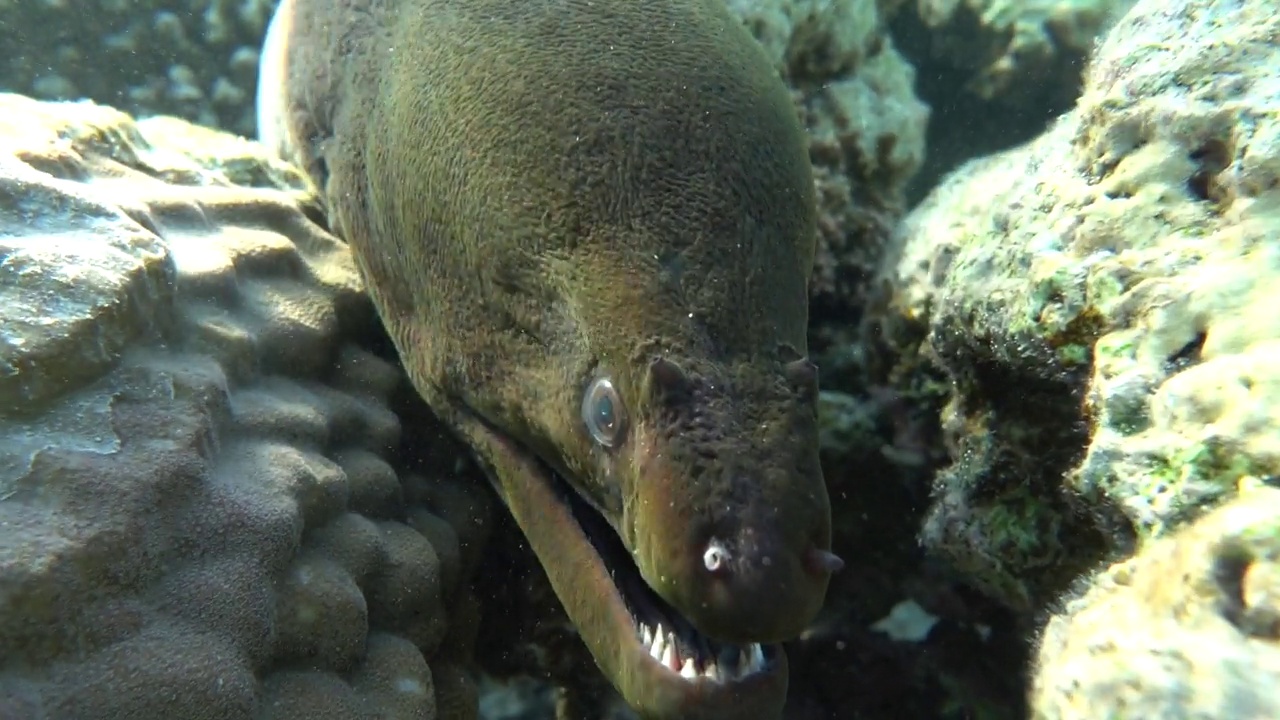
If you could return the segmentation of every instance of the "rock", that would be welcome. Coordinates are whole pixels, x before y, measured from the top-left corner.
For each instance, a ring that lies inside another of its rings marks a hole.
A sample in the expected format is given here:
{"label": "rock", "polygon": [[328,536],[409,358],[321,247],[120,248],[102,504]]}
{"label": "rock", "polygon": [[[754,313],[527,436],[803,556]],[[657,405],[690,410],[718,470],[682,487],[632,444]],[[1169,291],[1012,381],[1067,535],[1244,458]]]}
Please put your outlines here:
{"label": "rock", "polygon": [[727,0],[731,10],[740,16],[777,67],[787,76],[797,79],[820,79],[845,75],[856,69],[883,35],[877,3],[858,0]]}
{"label": "rock", "polygon": [[811,287],[813,331],[819,353],[840,333],[857,324],[868,294],[867,281],[874,273],[895,222],[905,213],[905,188],[924,160],[929,108],[916,96],[914,69],[895,48],[877,3],[860,0],[730,0],[729,4],[755,36],[793,90],[809,133],[819,207],[818,249]]}
{"label": "rock", "polygon": [[972,73],[966,88],[984,99],[1013,96],[1029,90],[1037,82],[1059,75],[1062,64],[1078,62],[1087,55],[1107,24],[1119,17],[1133,4],[1133,0],[960,0],[919,0],[915,8],[920,21],[931,30],[934,52],[946,56],[958,66],[968,68]]}
{"label": "rock", "polygon": [[1263,449],[1276,424],[1263,404],[1274,386],[1260,361],[1279,330],[1261,319],[1272,292],[1276,199],[1280,90],[1274,75],[1276,21],[1260,0],[1242,3],[1202,2],[1176,12],[1145,1],[1117,25],[1095,58],[1081,104],[1035,143],[966,165],[903,222],[900,251],[890,273],[901,315],[928,323],[930,348],[955,382],[948,424],[956,462],[944,479],[924,542],[955,560],[1011,604],[1029,607],[1069,581],[1054,570],[1062,560],[1128,550],[1134,537],[1149,535],[1230,494],[1235,479],[1248,472],[1265,475],[1275,463]]}
{"label": "rock", "polygon": [[1246,484],[1238,497],[1143,549],[1136,557],[1114,565],[1089,581],[1089,589],[1050,621],[1040,644],[1032,701],[1036,719],[1060,720],[1110,717],[1122,709],[1125,716],[1170,718],[1280,718],[1280,695],[1274,690],[1280,681],[1280,511],[1280,489]]}
{"label": "rock", "polygon": [[468,581],[478,560],[488,506],[482,487],[455,479],[454,459],[407,474],[401,460],[402,423],[394,411],[409,387],[397,366],[373,352],[378,325],[347,248],[308,218],[314,201],[295,170],[270,159],[254,144],[167,118],[142,121],[91,103],[47,103],[0,94],[0,529],[0,717],[115,718],[474,718],[477,692],[456,665],[470,657]]}
{"label": "rock", "polygon": [[[1197,602],[1206,614],[1218,588],[1188,588],[1198,601],[1143,588],[1192,582],[1227,532],[1220,518],[1238,518],[1270,528],[1280,511],[1271,494],[1235,501],[1241,481],[1280,476],[1280,375],[1273,358],[1280,344],[1276,288],[1280,270],[1280,124],[1280,20],[1269,0],[1140,1],[1110,31],[1092,61],[1078,106],[1033,143],[967,165],[948,178],[901,226],[897,253],[886,274],[902,324],[927,326],[926,347],[953,382],[944,423],[953,463],[939,478],[921,540],[928,551],[946,559],[971,582],[1028,618],[1049,608],[1101,562],[1137,554],[1132,589],[1111,600],[1104,572],[1051,625],[1037,678],[1036,713],[1055,718],[1153,714],[1164,717],[1269,716],[1275,710],[1248,693],[1227,697],[1236,686],[1270,687],[1277,665],[1270,649],[1248,643],[1238,625],[1198,620],[1181,609]],[[1181,664],[1161,651],[1193,652],[1201,656]],[[1173,552],[1195,567],[1152,558]]]}

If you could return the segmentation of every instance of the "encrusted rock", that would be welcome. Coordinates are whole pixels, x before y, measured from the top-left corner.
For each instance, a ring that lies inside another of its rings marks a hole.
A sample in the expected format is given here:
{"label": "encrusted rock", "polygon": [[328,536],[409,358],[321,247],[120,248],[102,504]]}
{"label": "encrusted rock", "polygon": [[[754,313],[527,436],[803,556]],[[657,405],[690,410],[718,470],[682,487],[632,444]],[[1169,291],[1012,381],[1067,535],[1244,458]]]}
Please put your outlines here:
{"label": "encrusted rock", "polygon": [[864,0],[730,0],[729,4],[762,45],[794,92],[809,132],[819,207],[818,250],[811,288],[816,339],[823,347],[837,328],[853,326],[866,303],[867,282],[879,262],[893,225],[905,211],[905,187],[923,162],[929,109],[915,94],[915,73],[909,62],[897,52],[887,32],[877,3]]}
{"label": "encrusted rock", "polygon": [[469,657],[474,634],[467,586],[484,536],[487,502],[479,487],[454,480],[452,463],[407,474],[400,464],[402,427],[390,401],[409,392],[398,367],[372,352],[377,323],[346,247],[312,222],[303,209],[312,202],[296,171],[270,160],[250,143],[164,118],[136,123],[121,112],[90,104],[51,104],[0,94],[0,528],[0,718],[467,718],[476,715],[476,689],[456,665]]}
{"label": "encrusted rock", "polygon": [[1025,92],[1036,82],[1056,78],[1064,64],[1077,64],[1090,50],[1107,23],[1122,15],[1135,0],[919,0],[913,4],[920,20],[934,32],[934,51],[971,70],[968,89],[986,99]]}
{"label": "encrusted rock", "polygon": [[[1171,533],[1185,553],[1213,556],[1215,520],[1197,530],[1178,530],[1234,497],[1241,479],[1280,477],[1280,378],[1274,360],[1280,345],[1276,287],[1280,277],[1280,46],[1280,18],[1269,0],[1140,1],[1110,32],[1093,59],[1079,105],[1032,144],[964,166],[911,215],[901,228],[901,253],[889,272],[900,318],[928,325],[927,346],[954,383],[945,423],[954,464],[939,477],[922,541],[987,592],[1029,617],[1057,599],[1083,572]],[[1243,677],[1263,688],[1274,682],[1274,655],[1238,653],[1239,631],[1182,616],[1172,595],[1149,593],[1142,600],[1153,625],[1070,608],[1068,621],[1083,634],[1134,649],[1088,653],[1084,639],[1060,662],[1048,648],[1038,682],[1037,708],[1048,717],[1101,717],[1112,713],[1164,716],[1162,703],[1214,709],[1205,716],[1257,716],[1245,697],[1212,699]],[[1202,654],[1191,664],[1155,663],[1153,634]],[[1266,493],[1249,500],[1253,522],[1274,525],[1280,506]],[[1091,684],[1093,694],[1073,705],[1071,677]],[[1127,661],[1129,681],[1109,683],[1108,674]],[[1148,582],[1199,582],[1192,577],[1159,577]],[[1106,593],[1089,591],[1081,603],[1102,602]],[[1125,703],[1129,693],[1146,698],[1141,709]]]}
{"label": "encrusted rock", "polygon": [[1178,719],[1207,718],[1280,718],[1280,567],[1280,490],[1246,481],[1239,497],[1144,549],[1136,557],[1113,566],[1090,580],[1090,589],[1050,621],[1042,639],[1033,691],[1034,718],[1045,720],[1081,720],[1116,716]]}

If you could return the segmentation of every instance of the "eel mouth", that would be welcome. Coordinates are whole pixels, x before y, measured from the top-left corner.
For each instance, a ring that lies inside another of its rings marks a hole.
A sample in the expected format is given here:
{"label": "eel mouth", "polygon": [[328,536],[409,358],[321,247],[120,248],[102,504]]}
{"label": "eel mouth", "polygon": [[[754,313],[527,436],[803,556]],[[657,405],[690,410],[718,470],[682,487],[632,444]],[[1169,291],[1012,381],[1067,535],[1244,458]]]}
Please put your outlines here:
{"label": "eel mouth", "polygon": [[717,684],[733,684],[762,673],[767,674],[776,662],[781,649],[775,645],[755,643],[744,645],[716,641],[702,634],[677,610],[657,594],[643,578],[633,558],[609,523],[564,477],[539,461],[557,496],[567,506],[574,520],[612,579],[614,600],[622,603],[631,617],[637,647],[647,654],[647,665],[689,683],[702,681]]}
{"label": "eel mouth", "polygon": [[508,509],[530,544],[568,616],[600,669],[632,708],[651,719],[726,720],[780,718],[787,693],[787,658],[780,645],[755,644],[739,645],[717,642],[703,635],[644,581],[636,564],[609,522],[561,475],[529,448],[472,413],[463,411],[458,417],[480,449]]}

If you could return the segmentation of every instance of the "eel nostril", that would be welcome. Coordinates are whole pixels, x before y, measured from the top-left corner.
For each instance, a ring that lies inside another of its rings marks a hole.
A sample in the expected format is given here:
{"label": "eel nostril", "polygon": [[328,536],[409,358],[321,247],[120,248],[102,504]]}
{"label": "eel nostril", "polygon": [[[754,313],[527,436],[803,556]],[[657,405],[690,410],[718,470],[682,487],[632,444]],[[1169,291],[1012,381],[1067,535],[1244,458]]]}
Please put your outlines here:
{"label": "eel nostril", "polygon": [[705,568],[710,572],[715,573],[719,573],[727,571],[731,556],[729,552],[722,542],[717,539],[712,538],[704,551],[703,558]]}

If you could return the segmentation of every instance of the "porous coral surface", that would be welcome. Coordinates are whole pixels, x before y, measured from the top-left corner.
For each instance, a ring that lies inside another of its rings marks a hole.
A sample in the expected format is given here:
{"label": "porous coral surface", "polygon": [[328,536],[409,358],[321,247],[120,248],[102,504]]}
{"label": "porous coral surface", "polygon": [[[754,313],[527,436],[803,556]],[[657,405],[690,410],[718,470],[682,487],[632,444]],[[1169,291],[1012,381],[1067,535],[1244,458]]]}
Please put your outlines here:
{"label": "porous coral surface", "polygon": [[476,620],[467,582],[483,542],[488,506],[476,487],[451,480],[453,463],[406,472],[399,459],[403,429],[390,401],[407,387],[399,368],[370,350],[377,325],[346,247],[309,219],[298,174],[248,143],[169,120],[135,122],[119,111],[90,104],[50,104],[0,94],[0,563],[0,718],[470,718],[476,714],[476,692],[466,671]]}
{"label": "porous coral surface", "polygon": [[[1275,314],[1280,244],[1280,20],[1268,0],[1210,0],[1182,3],[1142,0],[1112,28],[1093,58],[1079,105],[1033,143],[968,164],[943,184],[902,225],[900,253],[889,274],[900,318],[927,326],[927,348],[953,382],[945,423],[953,463],[938,479],[922,542],[988,592],[1029,618],[1082,591],[1051,624],[1037,677],[1034,713],[1053,718],[1271,716],[1275,710],[1258,697],[1232,688],[1272,686],[1275,676],[1275,623],[1200,622],[1222,608],[1220,596],[1272,613],[1263,579],[1251,599],[1240,601],[1229,577],[1217,590],[1199,584],[1227,547],[1236,541],[1226,519],[1246,520],[1260,533],[1273,532],[1280,510],[1271,492],[1236,501],[1238,488],[1277,478],[1280,388],[1273,362],[1280,334]],[[1114,574],[1079,583],[1097,564],[1136,553],[1134,589],[1118,600],[1102,588]],[[1246,541],[1262,579],[1271,561],[1270,539]]]}
{"label": "porous coral surface", "polygon": [[924,160],[926,128],[931,111],[915,94],[915,74],[910,62],[896,50],[877,3],[870,0],[730,0],[729,4],[760,43],[792,90],[808,131],[819,206],[818,250],[811,286],[816,341],[823,347],[840,326],[855,325],[865,303],[867,279],[872,276],[894,224],[905,211],[905,188]]}
{"label": "porous coral surface", "polygon": [[1089,590],[1050,621],[1041,643],[1033,696],[1034,717],[1040,720],[1079,720],[1114,717],[1203,718],[1271,718],[1280,716],[1280,695],[1274,691],[1280,681],[1280,510],[1280,490],[1253,482],[1243,483],[1238,497],[1150,545],[1133,558],[1117,564],[1090,580]]}

